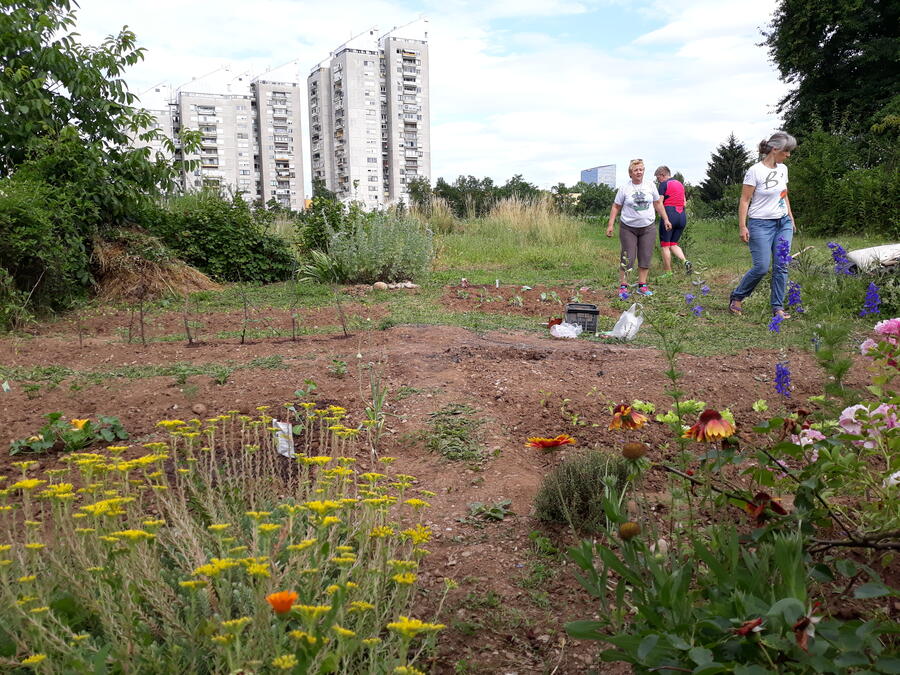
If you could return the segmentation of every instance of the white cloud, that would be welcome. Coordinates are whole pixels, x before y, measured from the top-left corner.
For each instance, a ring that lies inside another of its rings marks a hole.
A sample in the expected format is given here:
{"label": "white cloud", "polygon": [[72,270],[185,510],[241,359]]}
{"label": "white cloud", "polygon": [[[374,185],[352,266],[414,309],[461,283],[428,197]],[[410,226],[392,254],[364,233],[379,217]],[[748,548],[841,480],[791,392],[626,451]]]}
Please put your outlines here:
{"label": "white cloud", "polygon": [[[621,4],[612,0],[452,0],[433,2],[427,4],[431,68],[432,173],[451,180],[461,174],[490,176],[501,183],[516,173],[544,187],[577,181],[581,168],[616,162],[622,180],[628,159],[641,156],[650,164],[666,163],[695,182],[703,178],[710,152],[732,132],[750,145],[778,126],[772,108],[785,91],[761,46],[759,28],[768,23],[775,0],[749,5],[742,0],[701,0],[679,5],[661,2]],[[246,82],[236,78],[241,72],[258,75],[277,65],[265,78],[305,82],[308,71],[348,38],[375,25],[382,31],[414,20],[423,6],[411,7],[396,0],[347,0],[329,5],[308,0],[234,0],[148,3],[81,0],[79,31],[92,43],[127,23],[148,51],[146,60],[133,68],[129,76],[133,91],[141,92],[162,81],[177,86],[214,70],[219,72],[184,88],[238,91]],[[611,25],[634,26],[638,17],[649,30],[615,42],[594,40],[592,29]]]}

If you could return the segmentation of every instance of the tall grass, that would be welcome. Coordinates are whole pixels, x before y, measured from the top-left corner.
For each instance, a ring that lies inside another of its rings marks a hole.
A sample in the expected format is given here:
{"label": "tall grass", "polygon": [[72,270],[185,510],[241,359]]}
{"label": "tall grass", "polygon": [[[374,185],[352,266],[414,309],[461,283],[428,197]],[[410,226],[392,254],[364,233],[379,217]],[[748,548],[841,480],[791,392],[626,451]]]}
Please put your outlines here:
{"label": "tall grass", "polygon": [[427,223],[428,227],[434,232],[440,234],[444,234],[451,233],[457,230],[460,224],[453,212],[448,201],[443,198],[435,196],[431,196],[429,201],[424,208],[417,206],[411,207],[410,212],[413,217],[423,223]]}

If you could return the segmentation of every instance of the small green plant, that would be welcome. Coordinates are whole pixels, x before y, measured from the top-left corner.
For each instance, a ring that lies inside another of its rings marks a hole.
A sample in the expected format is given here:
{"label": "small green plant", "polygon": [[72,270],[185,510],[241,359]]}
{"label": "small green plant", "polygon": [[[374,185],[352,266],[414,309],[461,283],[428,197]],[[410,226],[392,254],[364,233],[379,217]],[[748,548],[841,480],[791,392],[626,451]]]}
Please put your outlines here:
{"label": "small green plant", "polygon": [[62,412],[55,412],[44,416],[47,421],[35,434],[12,442],[10,448],[10,455],[22,453],[42,453],[54,449],[66,452],[79,451],[99,441],[110,443],[128,438],[128,434],[117,417],[100,415],[95,423],[88,419],[77,419],[65,420]]}
{"label": "small green plant", "polygon": [[234,371],[234,368],[219,364],[217,364],[212,367],[211,377],[212,376],[214,382],[218,385],[225,385]]}
{"label": "small green plant", "polygon": [[524,307],[524,302],[523,297],[519,295],[515,295],[508,300],[508,304],[515,307]]}
{"label": "small green plant", "polygon": [[493,590],[482,593],[473,590],[467,594],[463,602],[464,606],[470,609],[494,609],[501,606],[503,598]]}
{"label": "small green plant", "polygon": [[469,504],[469,521],[474,519],[491,522],[498,522],[503,521],[508,515],[515,515],[511,508],[511,500],[507,499],[491,503],[474,502]]}
{"label": "small green plant", "polygon": [[618,500],[623,493],[630,473],[628,462],[621,456],[605,450],[591,449],[579,453],[565,459],[544,477],[534,501],[535,515],[539,521],[569,525],[583,531],[596,532],[602,530],[607,524],[607,514],[605,510],[605,500]]}
{"label": "small green plant", "polygon": [[562,304],[560,297],[556,291],[549,291],[547,292],[541,292],[539,296],[540,302],[554,302],[558,304]]}
{"label": "small green plant", "polygon": [[426,445],[429,449],[452,461],[462,461],[477,462],[484,459],[484,449],[479,430],[484,421],[474,417],[476,410],[469,405],[452,403],[431,414],[428,428],[425,433]]}
{"label": "small green plant", "polygon": [[304,387],[297,389],[294,393],[295,397],[300,398],[304,398],[313,396],[318,387],[316,383],[311,379],[304,379]]}
{"label": "small green plant", "polygon": [[327,369],[335,377],[342,378],[347,374],[348,366],[347,362],[339,358],[336,357],[331,359],[331,361]]}

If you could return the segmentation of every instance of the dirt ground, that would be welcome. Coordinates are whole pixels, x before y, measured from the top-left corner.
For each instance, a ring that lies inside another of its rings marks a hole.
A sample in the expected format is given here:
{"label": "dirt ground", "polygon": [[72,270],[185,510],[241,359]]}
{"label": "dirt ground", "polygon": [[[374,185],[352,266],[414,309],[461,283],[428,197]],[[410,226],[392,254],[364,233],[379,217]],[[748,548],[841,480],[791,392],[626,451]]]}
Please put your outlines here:
{"label": "dirt ground", "polygon": [[[575,581],[572,565],[554,560],[551,578],[530,585],[525,581],[537,562],[529,534],[539,529],[559,543],[562,533],[548,532],[531,515],[533,498],[543,476],[565,453],[547,454],[523,446],[527,436],[572,433],[580,446],[618,447],[623,436],[608,430],[609,405],[638,398],[654,402],[661,411],[668,409],[664,358],[655,350],[577,340],[556,340],[540,333],[475,333],[457,327],[405,326],[341,335],[262,339],[241,345],[237,339],[215,340],[209,335],[241,325],[241,311],[204,316],[201,323],[211,327],[196,347],[173,341],[127,344],[121,337],[130,322],[128,313],[109,309],[82,321],[67,320],[38,326],[29,334],[0,339],[0,363],[9,367],[62,366],[79,371],[108,371],[125,366],[174,363],[246,363],[261,357],[281,356],[283,369],[244,368],[235,370],[224,385],[205,375],[195,375],[180,383],[171,376],[130,379],[111,376],[95,384],[63,382],[30,393],[13,381],[10,393],[0,392],[0,443],[32,434],[42,423],[42,415],[59,410],[69,417],[118,416],[136,443],[160,436],[155,421],[189,414],[193,406],[202,405],[209,416],[232,409],[250,412],[260,405],[277,406],[290,399],[307,378],[316,381],[320,399],[338,402],[358,417],[364,406],[357,363],[384,363],[384,378],[390,390],[388,428],[383,453],[397,457],[396,471],[418,476],[420,486],[438,493],[426,518],[436,534],[423,572],[422,615],[426,617],[447,576],[458,582],[439,619],[451,627],[441,635],[434,673],[629,673],[623,665],[596,664],[596,645],[571,641],[562,628],[566,621],[593,617],[596,608]],[[776,400],[773,382],[775,352],[749,348],[737,355],[718,358],[681,356],[678,363],[687,395],[733,411],[740,428],[748,429],[763,417],[750,408],[755,399]],[[448,462],[425,449],[421,434],[431,414],[451,402],[472,405],[482,419],[489,459],[480,466]],[[504,289],[502,302],[477,299],[499,289],[488,287],[460,297],[457,288],[448,289],[443,300],[452,309],[474,301],[480,311],[529,312],[539,323],[562,312],[556,302],[518,306],[513,289]],[[790,353],[795,402],[822,391],[822,373],[806,353]],[[478,525],[463,521],[472,502],[492,503],[509,498],[513,514],[499,522]],[[181,330],[181,313],[152,315],[148,330],[151,338]],[[654,422],[636,434],[656,447],[670,439],[668,429]],[[304,313],[304,322],[335,325],[331,310],[319,309]],[[373,304],[348,308],[376,321],[385,312]],[[536,289],[527,295],[553,291],[566,303],[574,289]],[[339,377],[334,371],[335,359],[348,363],[348,373]],[[267,320],[289,323],[288,312],[272,312]],[[665,483],[651,471],[649,489],[662,489]],[[12,458],[0,454],[0,473],[6,473]],[[53,455],[39,458],[46,469],[57,463]],[[865,374],[856,370],[849,380],[859,386]],[[583,292],[581,301],[594,303],[589,292]]]}

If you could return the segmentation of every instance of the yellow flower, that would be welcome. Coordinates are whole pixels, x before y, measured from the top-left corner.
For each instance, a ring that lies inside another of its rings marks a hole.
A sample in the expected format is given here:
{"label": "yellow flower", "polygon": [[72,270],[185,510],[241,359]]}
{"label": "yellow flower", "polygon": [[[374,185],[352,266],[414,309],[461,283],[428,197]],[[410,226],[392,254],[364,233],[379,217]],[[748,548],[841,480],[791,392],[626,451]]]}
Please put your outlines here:
{"label": "yellow flower", "polygon": [[217,576],[223,571],[235,567],[239,565],[238,561],[228,558],[222,559],[216,558],[212,558],[210,562],[195,569],[192,574],[195,576],[204,576],[213,577]]}
{"label": "yellow flower", "polygon": [[253,576],[265,577],[267,578],[271,576],[268,565],[257,563],[253,563],[247,566],[247,570],[248,575]]}
{"label": "yellow flower", "polygon": [[96,516],[111,516],[124,514],[120,507],[135,500],[131,497],[114,497],[109,499],[99,501],[93,504],[82,506],[81,509],[91,515]]}
{"label": "yellow flower", "polygon": [[393,672],[394,675],[427,675],[422,671],[417,669],[411,666],[396,666]]}
{"label": "yellow flower", "polygon": [[43,524],[39,521],[29,520],[25,520],[24,523],[27,527],[39,527]]}
{"label": "yellow flower", "polygon": [[331,605],[309,605],[295,604],[293,610],[304,618],[313,621],[332,610]]}
{"label": "yellow flower", "polygon": [[303,462],[307,464],[318,465],[323,465],[327,464],[332,461],[332,457],[328,456],[314,456],[312,457],[305,457],[301,458]]}
{"label": "yellow flower", "polygon": [[236,640],[236,634],[225,634],[223,635],[215,635],[210,639],[215,643],[223,645],[227,645]]}
{"label": "yellow flower", "polygon": [[321,525],[324,527],[328,527],[332,525],[342,523],[341,519],[333,516],[328,516],[321,520]]}
{"label": "yellow flower", "polygon": [[392,559],[387,562],[396,570],[404,571],[405,570],[413,570],[418,568],[418,563],[414,561]]}
{"label": "yellow flower", "polygon": [[285,654],[274,659],[270,664],[274,667],[283,670],[291,670],[297,666],[299,662],[294,654]]}
{"label": "yellow flower", "polygon": [[164,519],[151,519],[142,521],[142,524],[147,527],[158,527],[166,524]]}
{"label": "yellow flower", "polygon": [[13,561],[9,559],[0,559],[0,567],[10,566],[13,562]]}
{"label": "yellow flower", "polygon": [[286,547],[288,551],[297,552],[302,551],[308,548],[316,543],[316,539],[306,539],[298,543],[289,545]]}
{"label": "yellow flower", "polygon": [[429,527],[418,524],[416,527],[402,531],[402,534],[410,539],[415,546],[425,543],[429,541],[432,533]]}
{"label": "yellow flower", "polygon": [[375,526],[370,532],[370,538],[376,538],[389,537],[395,533],[394,529],[388,526]]}
{"label": "yellow flower", "polygon": [[43,606],[39,607],[31,608],[30,613],[37,614],[48,612],[51,609],[47,606]]}
{"label": "yellow flower", "polygon": [[206,580],[189,580],[179,582],[180,586],[185,588],[194,589],[200,588],[206,585]]}
{"label": "yellow flower", "polygon": [[408,638],[413,638],[420,633],[427,632],[435,632],[444,629],[446,626],[442,624],[427,623],[415,618],[411,618],[401,615],[398,621],[387,624],[387,628]]}
{"label": "yellow flower", "polygon": [[306,632],[301,630],[293,630],[288,633],[292,638],[299,640],[304,641],[311,646],[317,644],[318,640],[315,636],[313,636]]}
{"label": "yellow flower", "polygon": [[106,450],[112,453],[119,453],[123,452],[127,450],[129,446],[108,446]]}
{"label": "yellow flower", "polygon": [[42,543],[26,543],[24,548],[31,550],[40,550],[44,548],[46,546]]}
{"label": "yellow flower", "polygon": [[153,539],[157,535],[138,529],[128,529],[111,533],[114,537],[122,537],[131,541],[146,540]]}
{"label": "yellow flower", "polygon": [[6,552],[12,549],[12,545],[8,544],[3,544],[1,545],[0,546],[0,553]]}
{"label": "yellow flower", "polygon": [[20,577],[17,579],[18,583],[23,584],[32,582],[36,580],[36,575],[27,575],[29,576],[24,576]]}
{"label": "yellow flower", "polygon": [[228,631],[239,632],[250,623],[253,622],[251,618],[247,616],[221,622],[222,628]]}
{"label": "yellow flower", "polygon": [[258,522],[266,518],[272,514],[268,511],[246,511],[245,514]]}
{"label": "yellow flower", "polygon": [[407,499],[404,503],[410,506],[416,510],[429,507],[430,505],[429,503],[417,498],[410,498],[412,499]]}
{"label": "yellow flower", "polygon": [[260,525],[259,526],[259,530],[264,533],[272,533],[280,530],[282,526],[280,524],[270,523],[265,523]]}
{"label": "yellow flower", "polygon": [[367,646],[373,646],[381,643],[381,639],[376,637],[371,638],[366,638],[362,640],[362,643]]}
{"label": "yellow flower", "polygon": [[181,426],[185,426],[187,424],[181,420],[162,420],[157,423],[157,425],[171,431]]}
{"label": "yellow flower", "polygon": [[33,467],[38,465],[38,462],[33,460],[28,460],[22,461],[13,462],[12,466],[19,468],[24,472]]}
{"label": "yellow flower", "polygon": [[13,510],[13,506],[9,505],[2,505],[4,506],[0,506],[0,512],[4,512],[11,511]]}
{"label": "yellow flower", "polygon": [[34,479],[25,479],[15,483],[9,487],[10,490],[19,489],[25,491],[32,490],[48,482],[44,480]]}
{"label": "yellow flower", "polygon": [[356,636],[356,633],[337,624],[336,624],[331,627],[331,630],[341,637],[351,638]]}
{"label": "yellow flower", "polygon": [[321,516],[325,515],[330,512],[341,508],[340,503],[332,500],[316,500],[304,502],[303,506]]}
{"label": "yellow flower", "polygon": [[100,566],[92,566],[94,567],[90,567],[86,568],[86,571],[92,573],[92,574],[105,572],[104,571],[104,567]]}
{"label": "yellow flower", "polygon": [[231,527],[231,523],[218,523],[209,525],[207,529],[214,532],[221,532]]}
{"label": "yellow flower", "polygon": [[37,653],[21,661],[21,665],[36,665],[41,663],[47,658],[46,654],[41,653]]}
{"label": "yellow flower", "polygon": [[292,504],[282,504],[278,507],[280,508],[290,515],[296,515],[302,511],[304,507],[302,505]]}
{"label": "yellow flower", "polygon": [[374,483],[381,479],[386,478],[386,475],[384,474],[372,472],[368,472],[360,475],[359,478],[366,481]]}
{"label": "yellow flower", "polygon": [[329,561],[337,565],[350,565],[355,564],[356,560],[355,556],[345,555],[344,556],[334,557]]}
{"label": "yellow flower", "polygon": [[[229,549],[229,553],[233,554],[237,554],[245,552],[249,549],[247,545],[233,547]],[[228,538],[229,540],[234,541],[234,538]]]}
{"label": "yellow flower", "polygon": [[370,603],[362,601],[354,601],[350,603],[349,612],[361,612],[375,609],[374,605]]}
{"label": "yellow flower", "polygon": [[79,534],[88,534],[95,533],[97,529],[93,528],[75,528],[75,532]]}
{"label": "yellow flower", "polygon": [[70,422],[73,429],[78,430],[83,430],[88,423],[90,419],[71,419]]}
{"label": "yellow flower", "polygon": [[391,578],[397,583],[403,585],[410,585],[416,582],[417,576],[416,574],[409,572],[405,573],[397,574]]}

